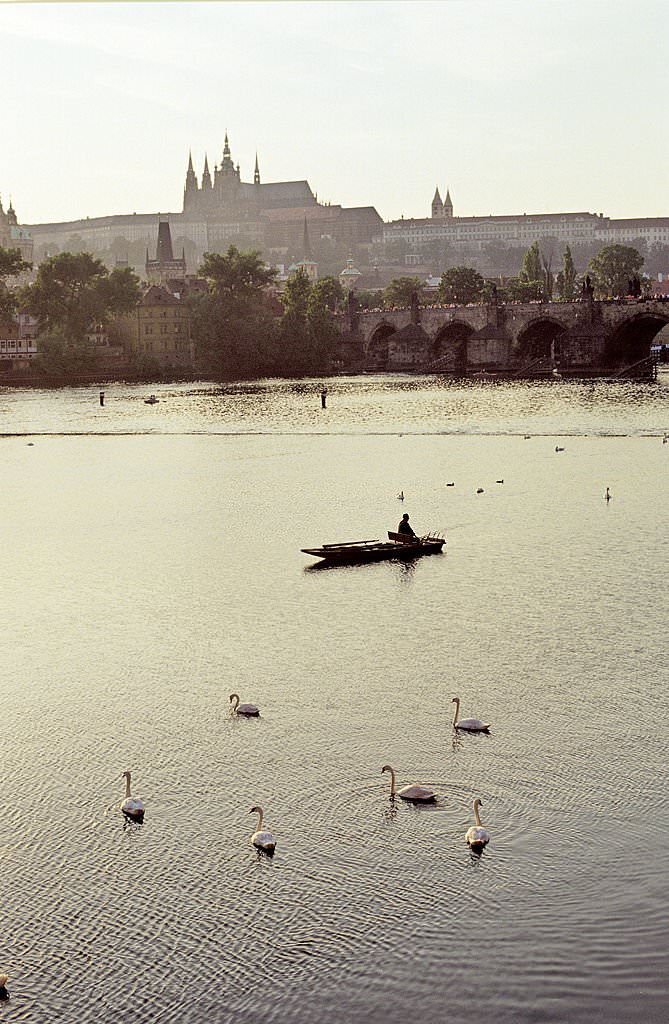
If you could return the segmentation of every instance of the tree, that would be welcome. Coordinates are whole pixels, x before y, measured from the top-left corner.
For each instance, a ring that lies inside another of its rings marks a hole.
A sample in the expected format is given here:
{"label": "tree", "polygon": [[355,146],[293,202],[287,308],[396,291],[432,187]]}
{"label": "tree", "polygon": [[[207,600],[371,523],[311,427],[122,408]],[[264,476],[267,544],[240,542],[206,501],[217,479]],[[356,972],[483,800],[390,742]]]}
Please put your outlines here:
{"label": "tree", "polygon": [[419,299],[422,289],[422,283],[418,277],[401,277],[392,280],[384,291],[384,303],[386,307],[407,307],[411,306],[413,292],[418,293]]}
{"label": "tree", "polygon": [[64,338],[70,343],[83,342],[92,325],[96,323],[107,323],[112,316],[128,313],[135,307],[140,297],[139,280],[127,267],[109,272],[102,262],[86,253],[62,253],[47,260],[40,265],[35,282],[22,290],[21,299],[26,311],[38,318],[38,335],[52,335]]}
{"label": "tree", "polygon": [[442,276],[438,291],[439,300],[448,303],[457,303],[466,304],[480,301],[484,286],[484,279],[475,269],[464,266],[457,266],[449,269]]}
{"label": "tree", "polygon": [[576,296],[576,274],[575,267],[570,247],[567,245],[563,257],[563,268],[558,274],[556,280],[559,298],[565,301],[571,301]]}
{"label": "tree", "polygon": [[595,288],[600,295],[607,296],[617,296],[629,294],[629,283],[640,270],[644,262],[644,257],[633,247],[615,244],[603,247],[589,262],[589,269],[594,279]]}
{"label": "tree", "polygon": [[275,280],[276,270],[265,266],[259,251],[251,250],[243,252],[231,244],[225,254],[205,252],[199,273],[209,281],[211,291],[228,299],[245,300],[258,299],[266,288]]}
{"label": "tree", "polygon": [[258,251],[254,250],[243,252],[230,245],[225,254],[205,253],[199,273],[208,280],[208,292],[191,299],[192,323],[192,334],[198,356],[208,371],[225,377],[244,376],[271,371],[274,365],[276,336],[275,323],[266,299],[266,290],[275,279],[276,271],[265,266]]}
{"label": "tree", "polygon": [[318,280],[313,287],[313,291],[317,296],[319,301],[331,312],[335,312],[338,304],[344,299],[344,290],[338,278],[331,276],[327,276]]}
{"label": "tree", "polygon": [[6,285],[6,278],[14,277],[29,269],[31,265],[23,260],[19,249],[7,249],[0,247],[0,323],[6,323],[10,322],[16,310],[17,300],[15,292]]}
{"label": "tree", "polygon": [[528,249],[524,255],[518,279],[521,284],[527,286],[528,298],[530,292],[535,293],[530,296],[537,299],[544,295],[546,278],[539,243],[535,241]]}

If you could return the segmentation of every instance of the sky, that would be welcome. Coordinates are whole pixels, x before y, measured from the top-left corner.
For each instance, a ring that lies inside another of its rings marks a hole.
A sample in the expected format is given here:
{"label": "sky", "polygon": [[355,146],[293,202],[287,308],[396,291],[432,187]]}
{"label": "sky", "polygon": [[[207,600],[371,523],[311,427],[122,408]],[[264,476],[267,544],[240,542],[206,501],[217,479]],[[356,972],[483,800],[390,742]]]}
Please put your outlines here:
{"label": "sky", "polygon": [[435,186],[450,190],[456,216],[589,210],[614,217],[669,216],[667,102],[669,74],[667,0],[443,0],[404,2],[336,0],[332,2],[10,3],[0,0],[0,49],[3,64],[0,193],[5,209],[11,196],[21,224],[118,214],[180,211],[189,150],[199,177],[206,151],[211,167],[221,159],[226,129],[244,180],[251,180],[257,150],[262,181],[307,179],[320,200],[350,206],[374,206],[384,219],[428,216]]}

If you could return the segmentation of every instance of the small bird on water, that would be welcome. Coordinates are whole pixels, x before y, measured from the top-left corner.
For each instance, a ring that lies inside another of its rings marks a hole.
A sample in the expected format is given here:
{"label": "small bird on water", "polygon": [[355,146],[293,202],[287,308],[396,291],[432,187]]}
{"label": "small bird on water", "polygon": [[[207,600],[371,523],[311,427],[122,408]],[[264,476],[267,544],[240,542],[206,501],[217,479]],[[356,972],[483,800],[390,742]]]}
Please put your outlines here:
{"label": "small bird on water", "polygon": [[404,494],[402,489],[397,496],[398,500],[403,501],[404,501]]}
{"label": "small bird on water", "polygon": [[606,488],[605,499],[607,502],[611,500],[612,496],[610,493],[609,487]]}
{"label": "small bird on water", "polygon": [[566,449],[563,447],[556,446],[555,448],[555,452],[562,452]]}
{"label": "small bird on water", "polygon": [[479,494],[484,493],[484,489],[482,487],[478,487],[476,493]]}
{"label": "small bird on water", "polygon": [[4,973],[0,975],[0,1000],[9,1000],[9,993],[6,987],[6,983],[9,979],[9,975]]}

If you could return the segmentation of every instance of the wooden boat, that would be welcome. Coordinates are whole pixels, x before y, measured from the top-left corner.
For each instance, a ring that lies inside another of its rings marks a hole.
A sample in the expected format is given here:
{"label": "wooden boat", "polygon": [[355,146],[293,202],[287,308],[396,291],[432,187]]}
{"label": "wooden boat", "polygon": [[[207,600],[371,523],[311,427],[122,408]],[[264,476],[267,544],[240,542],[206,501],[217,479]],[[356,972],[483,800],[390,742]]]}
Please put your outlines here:
{"label": "wooden boat", "polygon": [[381,541],[377,539],[327,544],[317,548],[301,549],[302,552],[322,559],[324,564],[341,565],[380,561],[391,559],[412,559],[421,555],[441,553],[446,539],[436,534],[431,534],[414,538],[388,531],[388,541]]}

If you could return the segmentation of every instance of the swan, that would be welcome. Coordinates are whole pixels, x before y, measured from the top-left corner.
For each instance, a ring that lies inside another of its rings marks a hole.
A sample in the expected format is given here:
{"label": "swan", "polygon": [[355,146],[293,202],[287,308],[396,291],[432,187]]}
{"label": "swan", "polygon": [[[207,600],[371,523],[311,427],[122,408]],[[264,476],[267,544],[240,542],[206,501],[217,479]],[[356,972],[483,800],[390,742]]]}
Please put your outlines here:
{"label": "swan", "polygon": [[125,799],[121,805],[121,809],[124,814],[138,821],[143,819],[145,810],[143,801],[139,798],[131,796],[130,785],[131,787],[131,775],[130,771],[125,771],[120,777],[126,779],[126,786]]}
{"label": "swan", "polygon": [[485,723],[478,719],[471,718],[458,720],[460,704],[459,697],[454,697],[451,701],[456,704],[453,719],[453,727],[456,729],[462,729],[470,731],[488,732],[490,727],[489,724]]}
{"label": "swan", "polygon": [[[404,787],[396,792],[401,799],[414,802],[429,802],[436,800],[436,795],[432,790],[427,787],[415,784]],[[389,771],[391,775],[391,800],[395,795],[395,773],[393,768],[389,765],[384,765],[381,770],[384,772]]]}
{"label": "swan", "polygon": [[252,844],[265,852],[274,853],[276,842],[272,833],[267,830],[263,830],[263,808],[259,806],[253,806],[249,813],[257,813],[259,817],[257,830],[252,834],[251,839]]}
{"label": "swan", "polygon": [[480,799],[476,798],[473,802],[473,808],[476,825],[469,828],[466,834],[466,843],[475,851],[480,852],[485,845],[490,841],[490,836],[486,829],[482,827],[478,808],[483,805]]}
{"label": "swan", "polygon": [[232,713],[249,717],[254,716],[259,716],[260,712],[258,707],[249,703],[244,703],[240,704],[240,700],[239,695],[232,693],[229,698],[230,702],[234,702],[232,709]]}

